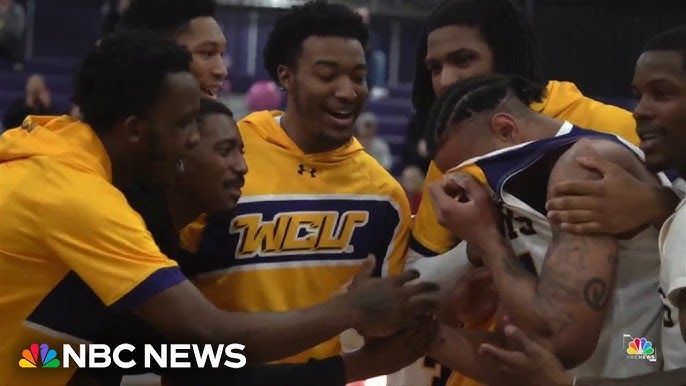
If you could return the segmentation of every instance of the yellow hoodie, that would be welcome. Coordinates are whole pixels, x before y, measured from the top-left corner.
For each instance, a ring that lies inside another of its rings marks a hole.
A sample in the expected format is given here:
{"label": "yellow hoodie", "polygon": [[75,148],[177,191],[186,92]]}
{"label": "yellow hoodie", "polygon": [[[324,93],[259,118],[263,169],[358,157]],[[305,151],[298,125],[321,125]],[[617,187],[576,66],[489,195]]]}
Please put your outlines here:
{"label": "yellow hoodie", "polygon": [[62,344],[93,340],[100,327],[100,318],[106,307],[130,307],[185,279],[175,263],[162,255],[147,231],[141,217],[129,207],[124,197],[111,183],[111,164],[103,145],[90,127],[68,117],[42,117],[28,116],[20,128],[9,130],[0,136],[0,248],[0,368],[0,386],[36,385],[47,386],[65,385],[76,369],[62,367],[46,370],[22,368],[19,363],[43,367],[43,357],[32,358],[31,350],[25,351],[32,344],[46,344],[56,352],[56,360],[62,361]]}
{"label": "yellow hoodie", "polygon": [[[540,103],[536,103],[530,106],[534,110],[542,114],[561,120],[566,120],[579,127],[619,135],[637,146],[640,141],[636,132],[636,123],[630,112],[614,106],[604,104],[584,96],[572,82],[551,81],[547,84],[545,99]],[[417,253],[430,256],[443,253],[453,248],[459,241],[449,231],[438,224],[428,191],[428,184],[443,178],[443,174],[432,161],[425,180],[421,204],[415,217],[413,227],[410,247]],[[454,372],[448,383],[451,386],[475,386],[481,384]],[[480,327],[494,329],[494,324],[490,322]]]}
{"label": "yellow hoodie", "polygon": [[[194,280],[202,292],[220,308],[233,311],[284,311],[310,306],[327,300],[356,274],[368,253],[377,256],[377,274],[398,273],[402,268],[411,222],[409,203],[399,183],[352,139],[340,148],[320,154],[306,154],[294,143],[277,122],[282,113],[265,111],[252,114],[237,123],[245,145],[245,155],[248,168],[243,194],[234,217],[223,215],[205,217],[182,231],[183,248],[197,253],[203,264]],[[342,348],[337,338],[286,360],[292,362],[338,355]]]}

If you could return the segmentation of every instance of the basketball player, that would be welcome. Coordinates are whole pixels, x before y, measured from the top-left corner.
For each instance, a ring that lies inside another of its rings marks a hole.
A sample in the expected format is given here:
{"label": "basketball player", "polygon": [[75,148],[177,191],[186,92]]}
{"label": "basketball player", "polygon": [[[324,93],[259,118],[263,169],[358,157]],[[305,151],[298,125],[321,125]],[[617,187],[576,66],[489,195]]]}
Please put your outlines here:
{"label": "basketball player", "polygon": [[[582,95],[573,83],[545,79],[538,61],[534,34],[524,14],[517,9],[510,0],[443,0],[426,21],[426,38],[421,40],[418,49],[412,99],[416,114],[415,120],[419,127],[413,130],[424,131],[431,107],[437,96],[442,95],[448,87],[456,82],[473,76],[495,73],[519,75],[538,83],[546,84],[545,96],[542,102],[532,104],[531,108],[541,114],[599,131],[617,134],[635,144],[639,142],[635,132],[635,123],[628,112],[614,106],[606,105]],[[451,251],[456,245],[464,250],[464,245],[458,246],[459,241],[437,222],[428,193],[428,183],[441,179],[445,171],[438,168],[432,161],[426,175],[422,200],[415,218],[409,245],[407,266],[419,268],[416,264],[430,264],[416,261],[421,257],[434,256]],[[421,359],[409,369],[389,376],[389,386],[433,386],[445,384],[449,373],[433,360]],[[464,256],[460,257],[458,249],[453,256],[447,256],[436,262],[440,267],[425,267],[434,272],[440,272],[444,277],[458,269],[450,265],[461,264],[461,270],[468,270]],[[450,381],[450,386],[474,386],[478,384],[455,374]],[[484,323],[483,328],[491,327],[491,323]]]}
{"label": "basketball player", "polygon": [[[200,94],[197,83],[189,72],[190,54],[177,45],[136,34],[121,34],[104,39],[85,59],[76,79],[76,93],[85,122],[61,117],[28,117],[22,127],[5,132],[0,138],[0,173],[3,177],[0,205],[4,220],[0,227],[0,293],[14,295],[2,299],[0,362],[0,384],[66,384],[74,370],[61,368],[45,372],[32,372],[18,367],[15,358],[31,343],[39,342],[54,346],[76,340],[92,340],[98,333],[105,309],[129,309],[169,339],[211,343],[240,342],[246,345],[247,354],[255,362],[272,360],[309,347],[300,337],[292,337],[299,342],[286,351],[272,343],[277,340],[290,346],[289,336],[280,330],[279,323],[291,321],[303,328],[314,328],[329,321],[318,318],[334,309],[341,327],[330,335],[355,326],[356,320],[374,297],[385,308],[395,303],[398,311],[406,309],[409,288],[397,286],[417,275],[404,275],[394,278],[368,280],[325,305],[294,313],[244,314],[220,312],[205,299],[181,273],[176,264],[161,253],[151,238],[139,215],[130,208],[117,188],[122,182],[136,178],[149,179],[163,185],[170,184],[188,150],[198,141],[196,119]],[[395,330],[406,317],[394,319],[395,312],[377,311],[383,323],[359,327],[374,330]]]}
{"label": "basketball player", "polygon": [[223,87],[223,82],[227,79],[228,71],[224,58],[227,42],[221,27],[215,18],[216,12],[216,2],[212,0],[132,0],[117,26],[117,30],[130,29],[139,29],[157,32],[162,36],[174,41],[189,50],[192,56],[191,71],[197,80],[203,93],[210,97],[216,98]]}
{"label": "basketball player", "polygon": [[[640,99],[634,113],[638,126],[638,133],[642,141],[640,147],[646,151],[648,165],[654,170],[677,169],[682,179],[686,174],[686,159],[682,150],[686,143],[683,128],[686,121],[686,27],[681,26],[659,34],[647,44],[636,64],[633,86]],[[674,212],[662,226],[660,238],[661,261],[660,292],[665,310],[662,331],[662,353],[665,373],[657,373],[625,380],[577,379],[575,385],[682,385],[686,383],[686,278],[686,262],[684,258],[686,223],[685,201],[681,201]],[[573,384],[572,377],[565,375],[553,356],[538,345],[532,342],[518,329],[511,327],[511,334],[523,343],[524,353],[509,352],[489,345],[484,347],[486,353],[502,361],[513,371],[536,385]],[[575,210],[585,210],[584,201],[613,206],[612,200],[622,200],[625,195],[613,188],[607,191],[607,199],[592,192],[580,197],[571,196],[569,202],[558,200],[571,213]],[[595,218],[587,222],[598,224],[589,227],[585,222],[571,219],[570,223],[579,222],[577,230],[585,232],[623,233],[642,224],[635,219],[622,215],[626,222],[620,228],[610,222]],[[614,165],[595,160],[593,165],[600,165],[601,171],[613,171],[604,175],[604,184],[610,188],[619,181],[625,182],[623,188],[638,191],[645,188],[639,182],[629,178]],[[662,209],[656,207],[654,219],[649,216],[642,219],[645,223],[665,216]],[[579,183],[575,184],[588,192],[593,185]],[[633,207],[656,205],[650,202],[641,202]]]}
{"label": "basketball player", "polygon": [[[577,375],[626,376],[651,372],[657,368],[656,360],[633,361],[629,367],[620,365],[626,358],[621,337],[625,334],[657,342],[661,308],[652,289],[657,287],[659,263],[656,230],[650,226],[644,231],[636,230],[628,242],[607,236],[584,236],[568,234],[549,224],[544,214],[547,186],[569,179],[598,179],[578,164],[575,158],[598,154],[613,161],[646,184],[658,184],[655,179],[639,160],[640,151],[619,137],[580,128],[533,111],[528,106],[541,96],[542,89],[520,78],[491,75],[467,79],[453,86],[438,99],[430,125],[435,128],[436,164],[445,169],[458,164],[449,174],[454,178],[471,175],[487,186],[483,188],[471,177],[456,181],[449,179],[433,185],[437,213],[441,223],[480,252],[483,263],[490,271],[499,296],[499,309],[551,351]],[[488,384],[506,384],[512,380],[502,378],[487,361],[479,361],[475,359],[477,345],[471,345],[472,350],[458,348],[470,339],[498,339],[498,335],[446,328],[444,334],[445,344],[436,346],[430,353],[442,363]],[[455,189],[452,193],[465,189],[469,202],[446,205],[446,194],[441,188]],[[502,205],[502,222],[490,197],[488,190]],[[504,231],[501,237],[499,222],[504,224]],[[630,301],[632,308],[624,307]]]}
{"label": "basketball player", "polygon": [[[197,222],[190,227],[201,230],[196,238],[184,237],[185,248],[196,255],[195,259],[205,264],[196,278],[197,287],[221,309],[237,311],[266,311],[291,310],[329,299],[358,271],[366,256],[371,253],[379,259],[375,275],[387,275],[401,271],[411,222],[408,202],[398,182],[364,151],[353,135],[354,123],[362,108],[367,94],[365,61],[363,48],[368,32],[360,17],[344,5],[315,1],[293,8],[276,20],[264,51],[266,69],[278,84],[287,91],[286,112],[259,112],[251,114],[238,123],[245,147],[245,157],[249,170],[234,217],[219,212]],[[342,351],[339,339],[335,338],[287,360],[294,362],[337,355]],[[360,331],[371,337],[393,331]]]}

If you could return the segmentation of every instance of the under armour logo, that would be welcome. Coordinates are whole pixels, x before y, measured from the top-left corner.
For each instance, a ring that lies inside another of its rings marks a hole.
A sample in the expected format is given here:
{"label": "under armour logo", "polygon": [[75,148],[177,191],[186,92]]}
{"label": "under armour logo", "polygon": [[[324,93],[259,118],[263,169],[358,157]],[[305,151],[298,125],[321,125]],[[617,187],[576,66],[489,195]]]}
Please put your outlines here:
{"label": "under armour logo", "polygon": [[305,169],[305,168],[304,164],[300,164],[299,167],[298,174],[302,175],[306,172],[308,172],[312,178],[316,177],[316,169],[312,168],[309,170]]}

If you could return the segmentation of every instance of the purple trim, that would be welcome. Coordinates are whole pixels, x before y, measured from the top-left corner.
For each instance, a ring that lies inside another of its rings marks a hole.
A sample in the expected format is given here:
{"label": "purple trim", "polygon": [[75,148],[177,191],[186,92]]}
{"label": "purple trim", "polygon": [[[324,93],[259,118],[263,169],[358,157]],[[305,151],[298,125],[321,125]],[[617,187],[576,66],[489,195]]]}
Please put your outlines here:
{"label": "purple trim", "polygon": [[111,306],[113,308],[131,308],[139,305],[153,296],[187,279],[178,267],[174,266],[157,270],[132,290],[125,295]]}

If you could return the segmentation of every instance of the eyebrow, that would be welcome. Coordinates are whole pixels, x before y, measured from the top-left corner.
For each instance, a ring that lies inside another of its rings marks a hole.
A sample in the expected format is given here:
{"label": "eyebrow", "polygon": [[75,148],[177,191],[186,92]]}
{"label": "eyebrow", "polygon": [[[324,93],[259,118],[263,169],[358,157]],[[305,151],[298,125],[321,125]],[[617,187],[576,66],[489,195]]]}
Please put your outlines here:
{"label": "eyebrow", "polygon": [[[479,53],[474,49],[462,47],[456,50],[449,52],[443,56],[446,58],[454,58],[458,56],[466,55],[475,56]],[[426,58],[425,63],[427,67],[440,61],[434,58]]]}
{"label": "eyebrow", "polygon": [[[327,60],[318,60],[312,65],[315,66],[322,66],[334,69],[338,68],[340,66],[338,62]],[[354,70],[365,69],[367,68],[366,64],[362,63],[358,63],[354,68]]]}

